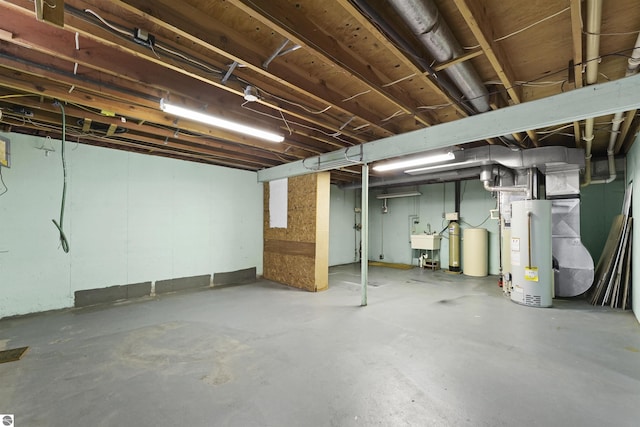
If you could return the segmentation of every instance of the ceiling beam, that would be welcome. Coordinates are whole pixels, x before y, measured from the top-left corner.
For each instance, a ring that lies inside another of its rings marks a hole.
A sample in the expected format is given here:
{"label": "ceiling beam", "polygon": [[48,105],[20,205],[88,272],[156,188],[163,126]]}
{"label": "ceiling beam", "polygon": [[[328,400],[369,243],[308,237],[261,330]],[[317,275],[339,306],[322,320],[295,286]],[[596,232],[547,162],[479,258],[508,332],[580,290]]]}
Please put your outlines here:
{"label": "ceiling beam", "polygon": [[[494,37],[492,32],[490,22],[482,6],[477,2],[469,0],[453,0],[461,14],[477,40],[486,57],[497,74],[499,79],[512,100],[514,104],[520,104],[522,100],[515,83],[516,80],[512,69],[506,55],[500,45],[493,41]],[[525,130],[535,146],[538,146],[538,141],[537,134],[531,129]]]}
{"label": "ceiling beam", "polygon": [[[159,58],[150,50],[110,32],[90,21],[89,15],[79,17],[71,13],[66,13],[66,31],[36,22],[33,18],[33,10],[27,1],[19,0],[0,2],[2,13],[7,19],[2,23],[12,37],[7,39],[13,43],[70,62],[69,71],[75,62],[83,76],[101,72],[100,79],[103,83],[129,87],[134,91],[142,92],[141,85],[152,97],[161,98],[171,94],[183,96],[210,108],[228,112],[229,101],[216,102],[225,93],[236,95],[236,104],[242,102],[243,88],[236,82],[221,83],[220,78],[191,65],[177,61],[166,55]],[[281,128],[287,128],[277,113],[281,112],[305,123],[335,133],[344,122],[327,115],[317,116],[300,113],[275,101],[261,99],[256,102],[262,104],[277,112],[273,118]],[[186,47],[172,45],[170,41],[162,40],[163,44],[205,63],[219,67],[224,65]],[[288,97],[292,96],[289,88],[283,92],[275,86],[262,82],[268,92]],[[343,128],[342,134],[358,143],[370,140]],[[343,147],[330,138],[325,138],[324,143]],[[77,50],[73,31],[79,32]],[[211,90],[211,86],[224,90],[223,94]],[[378,137],[391,134],[385,129]],[[105,19],[116,19],[104,12]],[[135,25],[127,22],[118,25]]]}
{"label": "ceiling beam", "polygon": [[[279,3],[271,1],[257,2],[250,0],[227,0],[232,4],[249,15],[281,34],[285,38],[311,51],[327,63],[331,63],[355,77],[373,92],[405,113],[413,116],[422,124],[428,126],[433,123],[420,115],[417,109],[418,105],[404,94],[397,91],[393,95],[390,90],[384,90],[383,85],[393,80],[379,70],[375,70],[353,51],[349,49],[314,23],[293,7],[285,8]],[[381,77],[385,77],[387,81],[382,81]],[[295,23],[295,28],[288,24]]]}
{"label": "ceiling beam", "polygon": [[[204,146],[202,142],[196,144],[180,139],[179,135],[168,136],[164,139],[159,139],[147,133],[133,130],[137,125],[130,123],[123,123],[116,119],[109,123],[103,118],[98,117],[98,121],[84,118],[81,126],[77,121],[88,113],[68,105],[65,108],[67,124],[67,136],[82,140],[99,138],[114,141],[138,141],[140,146],[145,146],[150,150],[159,150],[170,153],[171,149],[182,154],[207,160],[214,159],[226,159],[236,166],[242,165],[256,169],[272,166],[282,163],[277,157],[267,160],[252,154],[235,152],[231,149]],[[61,133],[61,119],[60,110],[48,103],[44,103],[42,108],[34,109],[33,117],[26,117],[20,114],[8,112],[4,114],[2,121],[8,124],[35,129],[42,130],[42,124],[47,125],[46,131]],[[103,129],[99,131],[91,128],[98,123],[103,124]],[[125,133],[117,132],[118,127],[129,130]]]}
{"label": "ceiling beam", "polygon": [[339,112],[346,117],[354,116],[376,128],[383,135],[391,135],[395,132],[384,127],[380,124],[386,113],[381,111],[364,108],[362,103],[344,103],[345,95],[338,92],[321,80],[309,78],[305,71],[296,69],[290,65],[273,61],[267,70],[262,65],[268,54],[256,51],[256,44],[245,36],[220,22],[212,25],[211,18],[196,8],[183,1],[178,9],[174,0],[123,0],[121,1],[110,1],[111,5],[121,7],[126,13],[148,21],[169,35],[166,39],[181,39],[183,43],[193,43],[225,58],[230,62],[237,62],[246,66],[234,72],[239,75],[242,70],[248,77],[253,74],[271,81],[322,105],[330,105],[335,112]]}
{"label": "ceiling beam", "polygon": [[[36,94],[75,104],[87,106],[93,109],[111,111],[116,115],[155,123],[170,127],[182,129],[206,136],[225,140],[270,151],[282,153],[284,149],[281,145],[264,142],[230,132],[225,132],[188,120],[178,120],[174,117],[168,115],[158,109],[135,105],[107,97],[97,93],[81,88],[77,88],[70,92],[68,84],[49,81],[21,72],[4,69],[0,66],[0,82],[3,86],[23,92]],[[221,137],[223,133],[227,133],[227,137]]]}
{"label": "ceiling beam", "polygon": [[[191,135],[187,133],[164,127],[154,126],[146,122],[123,121],[119,118],[106,116],[77,107],[72,104],[67,104],[64,109],[70,115],[84,120],[82,129],[85,133],[90,131],[92,122],[107,124],[115,124],[132,132],[155,136],[162,141],[163,146],[165,140],[191,143],[194,147],[202,147],[200,153],[205,154],[211,149],[228,151],[249,156],[257,156],[270,160],[282,162],[296,159],[297,156],[275,153],[253,147],[230,143],[213,138]],[[57,113],[61,110],[48,101],[43,101],[31,96],[2,98],[10,93],[0,90],[0,102],[12,105],[22,106],[39,111]],[[312,155],[318,152],[311,152]]]}
{"label": "ceiling beam", "polygon": [[442,100],[438,102],[442,104],[450,103],[460,117],[465,117],[469,114],[458,104],[459,101],[455,99],[444,91],[437,83],[430,79],[425,71],[414,64],[406,52],[402,51],[388,40],[388,36],[386,35],[355,7],[352,0],[335,0],[337,4],[343,7],[357,23],[371,33],[377,39],[379,43],[385,46],[390,54],[407,68],[410,74],[414,74],[421,77],[421,82],[431,91],[439,95]]}
{"label": "ceiling beam", "polygon": [[[591,86],[537,100],[524,103],[411,132],[367,143],[362,145],[362,161],[366,163],[443,148],[532,129],[558,125],[588,118],[601,116],[640,108],[640,74],[618,80]],[[293,176],[313,173],[302,160],[263,170],[258,172],[258,180],[262,182]],[[345,153],[344,149],[318,156],[321,163],[343,158],[347,154],[353,156],[355,152]]]}
{"label": "ceiling beam", "polygon": [[[437,64],[433,66],[433,71],[438,72],[444,70],[447,68],[459,63],[464,62],[484,54],[484,51],[480,48],[476,48],[478,49],[473,49],[466,53],[443,63]],[[425,74],[429,74],[429,72],[425,72]]]}

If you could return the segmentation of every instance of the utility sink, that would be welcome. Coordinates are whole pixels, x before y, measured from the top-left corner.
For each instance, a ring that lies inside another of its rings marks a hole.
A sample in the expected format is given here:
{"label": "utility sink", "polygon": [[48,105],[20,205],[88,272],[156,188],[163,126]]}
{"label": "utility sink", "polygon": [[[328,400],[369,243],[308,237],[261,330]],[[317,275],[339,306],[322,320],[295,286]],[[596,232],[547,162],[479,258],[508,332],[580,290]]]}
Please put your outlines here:
{"label": "utility sink", "polygon": [[420,234],[416,235],[411,235],[411,249],[432,250],[439,250],[442,236],[437,234]]}

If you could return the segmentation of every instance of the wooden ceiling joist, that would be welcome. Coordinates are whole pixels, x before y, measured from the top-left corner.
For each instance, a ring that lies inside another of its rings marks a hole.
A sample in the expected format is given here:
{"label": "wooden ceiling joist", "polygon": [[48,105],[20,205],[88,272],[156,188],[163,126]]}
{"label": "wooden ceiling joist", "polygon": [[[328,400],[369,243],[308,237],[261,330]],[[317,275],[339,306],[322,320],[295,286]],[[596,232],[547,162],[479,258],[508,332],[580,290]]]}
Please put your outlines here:
{"label": "wooden ceiling joist", "polygon": [[[491,25],[484,11],[478,3],[470,0],[454,0],[458,9],[477,40],[486,57],[491,64],[501,82],[514,104],[518,104],[522,102],[521,97],[515,84],[516,80],[511,66],[499,44],[493,41],[493,35],[490,29]],[[527,133],[534,145],[538,146],[538,141],[536,133],[532,130],[528,130]]]}

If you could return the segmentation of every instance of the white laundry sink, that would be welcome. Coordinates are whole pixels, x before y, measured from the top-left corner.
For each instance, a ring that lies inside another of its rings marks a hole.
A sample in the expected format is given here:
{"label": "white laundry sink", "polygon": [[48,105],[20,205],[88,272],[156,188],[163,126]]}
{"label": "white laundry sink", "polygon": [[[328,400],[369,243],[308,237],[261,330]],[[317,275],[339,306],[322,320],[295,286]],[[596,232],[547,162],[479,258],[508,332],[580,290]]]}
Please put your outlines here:
{"label": "white laundry sink", "polygon": [[436,250],[440,249],[440,244],[442,237],[441,235],[433,234],[420,234],[416,235],[411,235],[411,249],[432,250]]}

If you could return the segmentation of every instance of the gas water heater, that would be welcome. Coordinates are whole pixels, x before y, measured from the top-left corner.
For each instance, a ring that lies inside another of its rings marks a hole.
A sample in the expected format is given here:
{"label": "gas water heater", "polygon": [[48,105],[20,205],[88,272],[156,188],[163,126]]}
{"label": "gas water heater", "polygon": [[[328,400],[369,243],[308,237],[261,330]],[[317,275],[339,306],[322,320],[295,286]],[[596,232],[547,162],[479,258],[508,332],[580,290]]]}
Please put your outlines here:
{"label": "gas water heater", "polygon": [[554,285],[553,285],[552,252],[552,229],[551,200],[523,200],[512,202],[512,213],[510,247],[512,281],[511,300],[523,305],[541,307],[550,307],[552,303]]}

